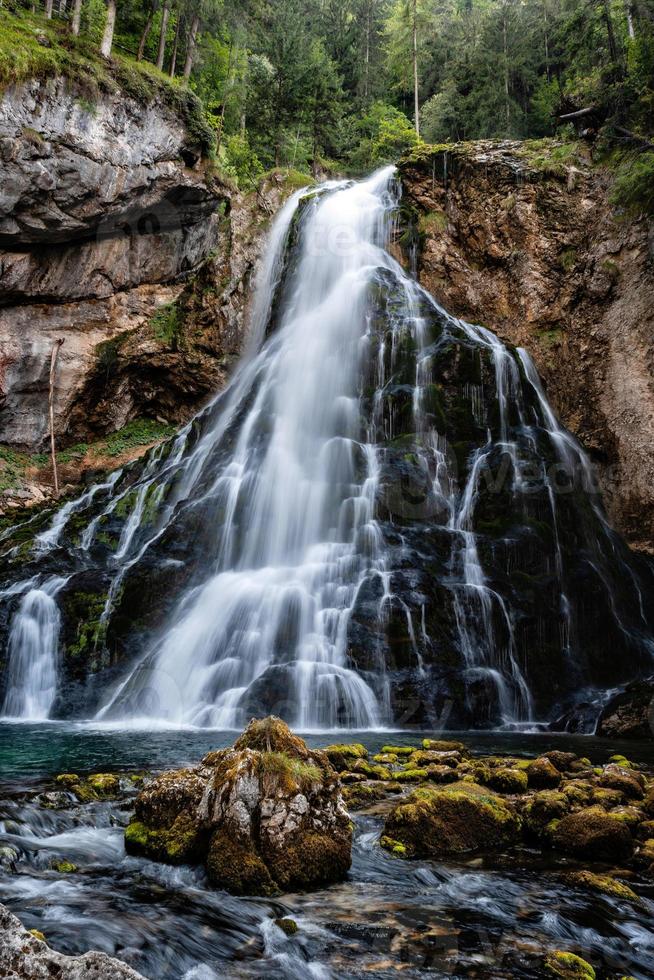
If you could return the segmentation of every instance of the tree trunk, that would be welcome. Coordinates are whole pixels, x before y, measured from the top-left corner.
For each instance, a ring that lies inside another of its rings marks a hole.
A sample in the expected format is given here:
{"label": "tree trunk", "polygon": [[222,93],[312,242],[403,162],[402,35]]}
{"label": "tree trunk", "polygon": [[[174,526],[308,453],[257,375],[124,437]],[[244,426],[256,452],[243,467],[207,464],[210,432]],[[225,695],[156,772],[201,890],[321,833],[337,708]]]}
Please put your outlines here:
{"label": "tree trunk", "polygon": [[193,61],[198,30],[200,22],[198,16],[194,15],[191,24],[187,45],[187,50],[183,76],[187,82],[190,77],[193,65]]}
{"label": "tree trunk", "polygon": [[53,11],[53,0],[46,0],[45,7],[45,15],[48,20],[52,19]]}
{"label": "tree trunk", "polygon": [[71,25],[71,31],[74,36],[78,36],[80,32],[82,5],[83,0],[74,0],[74,4]]}
{"label": "tree trunk", "polygon": [[603,15],[607,31],[607,36],[610,56],[613,63],[618,64],[618,54],[613,25],[608,0],[603,0]]}
{"label": "tree trunk", "polygon": [[143,60],[145,48],[151,29],[153,20],[153,8],[151,7],[147,17],[139,43],[137,54],[137,61]]}
{"label": "tree trunk", "polygon": [[370,56],[370,44],[371,22],[371,2],[369,0],[367,7],[366,32],[365,38],[364,75],[364,97],[367,102],[369,95],[369,78]]}
{"label": "tree trunk", "polygon": [[60,338],[55,341],[51,354],[51,358],[49,380],[49,414],[51,455],[53,474],[53,478],[55,493],[58,497],[59,490],[54,429],[54,394],[56,375],[56,368],[57,360],[60,348],[64,342],[64,338]]}
{"label": "tree trunk", "polygon": [[418,69],[417,25],[417,0],[413,0],[413,59],[414,104],[414,118],[416,134],[420,136],[419,113]]}
{"label": "tree trunk", "polygon": [[106,58],[110,56],[112,47],[116,16],[116,0],[107,0],[107,13],[104,31],[101,43],[100,50],[101,55]]}
{"label": "tree trunk", "polygon": [[505,99],[506,131],[506,136],[509,137],[510,121],[509,79],[508,46],[506,10],[503,15],[503,44],[504,66],[504,85]]}
{"label": "tree trunk", "polygon": [[181,17],[178,12],[178,15],[175,32],[174,41],[169,74],[171,78],[175,78],[177,57],[181,23]]}
{"label": "tree trunk", "polygon": [[164,0],[161,25],[159,39],[158,53],[157,57],[156,66],[159,70],[163,70],[163,66],[165,53],[166,39],[170,10],[169,0]]}
{"label": "tree trunk", "polygon": [[67,4],[67,0],[59,0],[58,12],[61,17],[65,16]]}
{"label": "tree trunk", "polygon": [[545,55],[546,75],[548,83],[551,81],[550,69],[549,44],[548,29],[548,20],[546,3],[543,7],[544,19],[544,43]]}

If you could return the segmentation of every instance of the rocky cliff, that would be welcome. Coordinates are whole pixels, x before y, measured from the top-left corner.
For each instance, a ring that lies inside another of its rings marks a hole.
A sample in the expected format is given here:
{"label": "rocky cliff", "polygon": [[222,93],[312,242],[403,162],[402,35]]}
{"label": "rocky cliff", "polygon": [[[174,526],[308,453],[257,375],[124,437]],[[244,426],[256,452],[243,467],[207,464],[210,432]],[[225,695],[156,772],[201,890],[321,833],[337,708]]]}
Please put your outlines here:
{"label": "rocky cliff", "polygon": [[[114,453],[88,452],[85,446],[143,418],[153,421],[141,443],[151,445],[158,427],[185,422],[209,394],[222,384],[241,347],[247,284],[257,258],[263,231],[283,192],[276,181],[245,200],[223,182],[203,155],[191,119],[161,91],[144,104],[120,88],[98,92],[92,104],[77,83],[59,77],[28,82],[5,91],[0,107],[0,357],[0,476],[0,509],[41,498],[52,478],[48,461],[42,454],[49,438],[48,393],[51,354],[56,341],[63,340],[57,362],[54,407],[57,448],[77,447],[61,459],[62,482],[77,482],[85,469],[109,468],[124,460]],[[143,448],[131,446],[127,455],[136,455]]]}
{"label": "rocky cliff", "polygon": [[541,141],[534,143],[486,142],[420,149],[400,163],[406,214],[414,230],[403,242],[413,254],[420,280],[451,313],[488,326],[510,343],[527,348],[537,364],[557,413],[590,452],[611,520],[635,548],[654,550],[654,301],[654,225],[648,220],[627,218],[609,202],[610,173],[593,163],[588,153],[577,146]]}

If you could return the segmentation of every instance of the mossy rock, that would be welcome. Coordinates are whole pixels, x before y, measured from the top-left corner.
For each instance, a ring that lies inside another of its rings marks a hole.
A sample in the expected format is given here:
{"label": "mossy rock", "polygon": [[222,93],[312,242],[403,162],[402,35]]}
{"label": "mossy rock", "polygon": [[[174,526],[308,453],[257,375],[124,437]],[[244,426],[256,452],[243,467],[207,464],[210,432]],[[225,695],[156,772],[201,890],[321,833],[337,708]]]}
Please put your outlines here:
{"label": "mossy rock", "polygon": [[630,858],[634,848],[632,836],[626,824],[598,806],[592,806],[566,816],[560,820],[553,833],[553,843],[556,849],[579,858],[594,860],[621,861]]}
{"label": "mossy rock", "polygon": [[529,787],[537,789],[550,789],[558,787],[561,781],[561,774],[554,764],[547,757],[540,757],[531,762],[526,769]]}
{"label": "mossy rock", "polygon": [[444,855],[503,848],[515,843],[520,831],[520,820],[512,807],[502,797],[473,783],[460,782],[447,787],[425,786],[416,790],[395,808],[386,820],[384,835],[405,845],[407,849],[407,856],[440,857]]}
{"label": "mossy rock", "polygon": [[643,777],[638,773],[623,769],[618,766],[613,766],[604,771],[599,779],[599,784],[603,787],[620,791],[626,799],[638,800],[643,798],[645,794]]}
{"label": "mossy rock", "polygon": [[591,799],[592,803],[603,807],[607,810],[619,805],[623,800],[623,795],[621,791],[616,789],[599,787],[594,787],[592,790]]}
{"label": "mossy rock", "polygon": [[385,835],[383,835],[380,840],[381,847],[398,856],[406,857],[407,849],[406,845]]}
{"label": "mossy rock", "polygon": [[187,863],[195,863],[201,859],[206,848],[206,838],[198,828],[197,824],[191,815],[182,813],[175,819],[170,827],[154,829],[137,820],[133,819],[125,830],[125,847],[128,853],[147,857],[153,860],[175,865]]}
{"label": "mossy rock", "polygon": [[295,935],[298,931],[298,924],[291,918],[286,917],[274,919],[275,925],[283,931],[288,937]]}
{"label": "mossy rock", "polygon": [[258,894],[263,895],[273,895],[279,892],[279,888],[275,884],[266,865],[260,856],[249,846],[240,842],[230,833],[224,830],[219,830],[211,837],[206,863],[208,877],[211,882],[227,889],[232,893],[238,895]]}
{"label": "mossy rock", "polygon": [[408,756],[414,753],[417,749],[411,746],[402,746],[384,745],[380,751],[384,754],[390,753],[399,756]]}
{"label": "mossy rock", "polygon": [[41,942],[46,943],[46,938],[42,931],[35,928],[28,930],[29,934]]}
{"label": "mossy rock", "polygon": [[373,756],[373,762],[386,765],[395,765],[398,761],[398,755],[394,753],[378,753]]}
{"label": "mossy rock", "polygon": [[623,900],[640,902],[638,895],[627,885],[618,881],[610,875],[604,875],[596,874],[590,871],[576,871],[566,875],[565,880],[572,885],[600,893]]}
{"label": "mossy rock", "polygon": [[561,791],[569,801],[572,806],[585,806],[589,804],[592,796],[592,786],[588,783],[577,780],[573,780],[562,786]]}
{"label": "mossy rock", "polygon": [[294,734],[282,720],[274,716],[269,716],[263,719],[252,719],[243,733],[234,743],[234,751],[241,751],[248,749],[264,752],[284,753],[288,756],[294,756],[306,760],[311,754],[303,740]]}
{"label": "mossy rock", "polygon": [[569,952],[553,951],[547,955],[544,964],[546,973],[568,980],[595,980],[596,974],[592,966],[580,957]]}
{"label": "mossy rock", "polygon": [[525,828],[528,832],[537,837],[546,836],[551,830],[552,821],[558,821],[567,814],[570,808],[570,802],[564,794],[558,791],[546,790],[537,793],[528,799],[522,812]]}
{"label": "mossy rock", "polygon": [[116,797],[120,792],[120,783],[119,779],[116,775],[109,773],[97,773],[89,776],[86,781],[87,783],[99,797],[106,798]]}
{"label": "mossy rock", "polygon": [[511,768],[499,768],[491,772],[487,783],[490,787],[498,792],[505,794],[519,794],[527,791],[528,777],[526,772]]}
{"label": "mossy rock", "polygon": [[423,749],[442,752],[456,751],[460,752],[462,756],[469,754],[465,744],[459,741],[445,740],[438,740],[425,738],[422,742]]}
{"label": "mossy rock", "polygon": [[388,767],[380,765],[374,765],[363,759],[357,759],[351,767],[353,772],[362,774],[370,779],[381,780],[389,780],[394,777],[391,771]]}
{"label": "mossy rock", "polygon": [[354,784],[345,787],[343,791],[343,798],[350,809],[360,809],[385,799],[389,794],[394,793],[401,792],[402,786],[397,782],[392,782],[377,781]]}
{"label": "mossy rock", "polygon": [[396,781],[400,783],[413,782],[424,782],[428,777],[428,773],[427,769],[417,769],[409,768],[395,774],[393,778]]}
{"label": "mossy rock", "polygon": [[431,750],[419,750],[412,753],[408,760],[407,767],[416,768],[422,768],[428,765],[448,765],[455,769],[461,761],[461,756],[458,751],[452,752],[439,752]]}
{"label": "mossy rock", "polygon": [[351,767],[354,762],[358,760],[364,760],[368,758],[368,752],[364,745],[357,743],[353,743],[345,744],[338,743],[329,745],[322,750],[335,770],[340,772]]}
{"label": "mossy rock", "polygon": [[66,860],[59,860],[61,861],[56,861],[52,864],[52,868],[59,873],[64,874],[70,874],[75,872],[78,870],[78,866],[73,863]]}

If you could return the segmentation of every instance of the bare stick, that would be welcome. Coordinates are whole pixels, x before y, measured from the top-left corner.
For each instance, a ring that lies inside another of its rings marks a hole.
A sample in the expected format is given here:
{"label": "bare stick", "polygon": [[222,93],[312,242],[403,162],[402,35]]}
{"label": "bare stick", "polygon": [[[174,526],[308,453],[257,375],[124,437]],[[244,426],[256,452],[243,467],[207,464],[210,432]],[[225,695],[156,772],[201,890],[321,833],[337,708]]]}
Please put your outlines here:
{"label": "bare stick", "polygon": [[52,349],[51,356],[49,382],[49,409],[50,431],[51,453],[55,494],[59,496],[59,489],[55,445],[54,422],[54,391],[56,372],[56,366],[59,351],[64,342],[64,338],[60,338],[55,341]]}

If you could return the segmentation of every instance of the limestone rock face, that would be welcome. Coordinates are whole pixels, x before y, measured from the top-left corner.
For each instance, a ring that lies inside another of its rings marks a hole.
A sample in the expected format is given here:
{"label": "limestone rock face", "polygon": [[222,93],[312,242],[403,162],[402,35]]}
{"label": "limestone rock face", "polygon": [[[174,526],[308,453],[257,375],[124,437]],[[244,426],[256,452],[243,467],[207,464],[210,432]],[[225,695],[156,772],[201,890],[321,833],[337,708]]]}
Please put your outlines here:
{"label": "limestone rock face", "polygon": [[129,851],[172,863],[204,862],[211,882],[236,894],[272,894],[289,889],[317,887],[343,878],[350,866],[352,829],[341,795],[339,780],[324,752],[312,751],[279,720],[270,718],[252,722],[233,748],[209,753],[196,768],[166,773],[154,780],[137,798],[134,818],[126,830],[126,846]]}
{"label": "limestone rock face", "polygon": [[6,980],[49,980],[55,976],[58,980],[122,980],[145,980],[142,976],[125,964],[101,952],[92,951],[79,956],[68,956],[50,949],[47,944],[34,936],[22,926],[19,920],[4,906],[0,905],[0,975]]}
{"label": "limestone rock face", "polygon": [[509,342],[527,349],[535,361],[557,415],[590,452],[611,521],[633,545],[654,552],[654,382],[654,290],[652,229],[646,218],[624,221],[609,200],[610,174],[595,165],[583,150],[564,163],[546,148],[530,151],[527,143],[478,141],[416,154],[400,164],[405,207],[416,210],[419,280],[450,313],[487,326]]}

